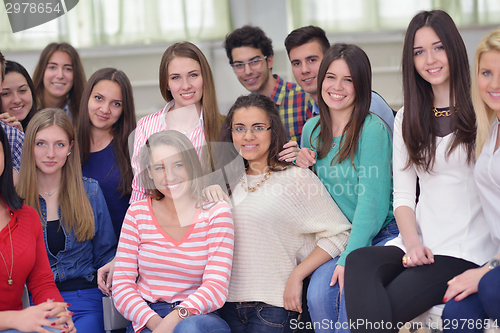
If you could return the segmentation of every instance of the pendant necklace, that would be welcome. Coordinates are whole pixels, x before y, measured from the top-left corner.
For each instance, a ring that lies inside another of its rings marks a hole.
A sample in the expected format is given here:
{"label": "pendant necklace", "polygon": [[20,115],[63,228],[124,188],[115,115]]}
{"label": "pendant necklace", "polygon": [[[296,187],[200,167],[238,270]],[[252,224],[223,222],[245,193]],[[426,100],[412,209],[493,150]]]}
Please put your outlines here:
{"label": "pendant necklace", "polygon": [[13,283],[12,277],[13,269],[13,246],[11,234],[10,224],[8,222],[7,226],[8,226],[10,240],[11,248],[11,266],[10,273],[9,273],[7,264],[5,259],[2,253],[0,251],[0,254],[4,262],[7,272],[8,276],[8,280],[7,281],[8,285],[12,285]]}
{"label": "pendant necklace", "polygon": [[61,188],[59,187],[51,192],[47,192],[43,190],[39,189],[39,190],[48,195],[51,196]]}

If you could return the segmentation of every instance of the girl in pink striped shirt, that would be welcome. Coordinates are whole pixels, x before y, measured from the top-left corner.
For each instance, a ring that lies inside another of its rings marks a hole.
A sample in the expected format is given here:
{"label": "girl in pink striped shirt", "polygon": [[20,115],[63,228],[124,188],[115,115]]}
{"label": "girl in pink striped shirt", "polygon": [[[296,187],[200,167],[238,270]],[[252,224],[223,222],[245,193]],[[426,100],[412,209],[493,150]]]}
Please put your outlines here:
{"label": "girl in pink striped shirt", "polygon": [[139,175],[141,171],[139,157],[140,152],[147,139],[154,133],[166,130],[176,130],[188,137],[193,144],[202,163],[208,172],[213,165],[211,146],[206,144],[217,141],[223,120],[223,116],[219,112],[216,96],[214,80],[209,63],[199,48],[190,42],[182,42],[171,45],[162,56],[159,72],[159,82],[161,93],[167,104],[161,111],[146,116],[139,120],[135,133],[132,166],[135,174],[132,185],[132,194],[130,203],[146,198],[145,190]]}
{"label": "girl in pink striped shirt", "polygon": [[195,149],[187,137],[178,131],[164,131],[151,135],[140,155],[142,173],[141,178],[150,196],[131,205],[124,220],[115,261],[113,280],[113,299],[119,312],[131,322],[126,333],[139,332],[230,332],[229,326],[215,313],[226,301],[233,257],[234,235],[232,215],[226,201],[210,205],[203,203],[201,198],[202,184],[202,169]]}

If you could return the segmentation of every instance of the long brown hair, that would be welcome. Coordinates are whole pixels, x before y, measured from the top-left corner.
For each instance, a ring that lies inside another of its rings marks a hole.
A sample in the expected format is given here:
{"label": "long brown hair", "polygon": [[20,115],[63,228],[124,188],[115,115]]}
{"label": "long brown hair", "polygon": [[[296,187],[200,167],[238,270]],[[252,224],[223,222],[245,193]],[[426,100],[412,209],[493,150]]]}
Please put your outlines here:
{"label": "long brown hair", "polygon": [[216,142],[219,136],[222,123],[224,119],[220,112],[218,107],[215,89],[215,84],[210,66],[205,56],[197,46],[189,42],[184,42],[176,43],[167,48],[162,57],[159,69],[159,84],[162,96],[168,102],[172,101],[173,97],[171,93],[168,89],[168,66],[171,60],[177,57],[181,57],[193,59],[200,64],[201,74],[203,81],[203,93],[202,100],[203,116],[205,135],[209,156],[210,165],[213,167],[212,149],[210,143]]}
{"label": "long brown hair", "polygon": [[132,87],[128,78],[123,71],[112,68],[104,68],[95,72],[90,78],[83,92],[80,106],[79,119],[77,123],[77,138],[80,145],[80,158],[83,166],[89,157],[91,146],[91,124],[88,109],[88,104],[94,86],[101,80],[108,80],[117,83],[120,87],[122,95],[122,114],[112,127],[111,132],[113,139],[113,146],[118,165],[120,169],[121,180],[118,189],[123,195],[127,195],[131,193],[131,187],[133,176],[128,146],[128,138],[130,134],[136,127],[136,118]]}
{"label": "long brown hair", "polygon": [[73,142],[72,152],[67,158],[66,162],[62,168],[60,189],[58,192],[58,198],[61,214],[61,223],[63,223],[68,231],[73,230],[78,241],[93,239],[95,228],[93,211],[83,185],[79,151],[74,129],[69,118],[62,109],[50,108],[37,112],[31,120],[26,131],[18,183],[16,189],[20,196],[25,199],[25,203],[38,211],[42,224],[44,220],[40,207],[38,191],[37,169],[34,154],[35,137],[38,132],[50,126],[55,125],[59,126],[67,134],[69,142]]}
{"label": "long brown hair", "polygon": [[313,143],[313,134],[317,127],[320,126],[320,130],[317,140],[317,147],[315,147],[318,154],[318,159],[324,158],[330,151],[333,143],[332,119],[329,109],[322,96],[322,85],[326,75],[328,68],[333,61],[339,59],[345,60],[349,69],[353,83],[355,94],[355,104],[349,120],[346,125],[343,131],[342,138],[339,144],[339,151],[332,160],[330,164],[339,163],[348,158],[354,166],[354,159],[358,146],[359,139],[365,119],[369,112],[371,101],[371,66],[368,57],[364,51],[356,45],[350,44],[334,44],[326,53],[322,61],[318,74],[317,86],[318,90],[318,104],[320,112],[320,119],[311,133],[310,142]]}
{"label": "long brown hair", "polygon": [[51,43],[45,47],[41,54],[33,75],[33,81],[37,98],[37,103],[39,108],[42,109],[46,108],[43,96],[45,88],[43,82],[46,68],[51,57],[56,51],[61,51],[67,53],[70,57],[73,69],[73,85],[68,94],[67,99],[69,99],[69,107],[73,121],[78,121],[78,115],[77,115],[79,108],[82,94],[86,81],[86,77],[80,57],[77,51],[69,43]]}
{"label": "long brown hair", "polygon": [[472,163],[474,159],[474,150],[476,130],[475,117],[470,95],[471,82],[467,54],[465,45],[455,24],[452,19],[445,11],[437,10],[420,12],[411,21],[406,32],[403,50],[402,64],[404,99],[404,116],[402,126],[403,137],[409,156],[407,167],[413,165],[428,172],[432,167],[435,159],[436,150],[437,121],[432,111],[434,97],[431,84],[423,79],[415,69],[414,60],[414,38],[417,31],[423,27],[431,27],[438,36],[448,57],[450,90],[449,102],[452,124],[452,129],[455,135],[453,141],[448,149],[448,155],[461,144],[466,148],[468,163]]}

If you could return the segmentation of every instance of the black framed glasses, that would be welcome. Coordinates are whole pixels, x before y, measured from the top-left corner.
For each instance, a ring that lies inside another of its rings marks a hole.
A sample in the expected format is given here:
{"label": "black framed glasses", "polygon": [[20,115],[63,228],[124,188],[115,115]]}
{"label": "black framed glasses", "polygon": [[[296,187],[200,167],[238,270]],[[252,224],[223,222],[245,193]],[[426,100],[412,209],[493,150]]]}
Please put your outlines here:
{"label": "black framed glasses", "polygon": [[267,59],[267,55],[265,57],[257,59],[254,59],[247,62],[239,62],[231,64],[233,68],[234,72],[243,72],[245,69],[245,65],[249,64],[250,69],[255,70],[259,69],[262,67],[263,61]]}
{"label": "black framed glasses", "polygon": [[271,129],[271,126],[266,128],[267,127],[261,126],[256,126],[248,128],[243,127],[239,126],[240,127],[235,127],[231,129],[234,134],[243,135],[245,135],[249,129],[252,132],[250,133],[257,135],[262,134]]}

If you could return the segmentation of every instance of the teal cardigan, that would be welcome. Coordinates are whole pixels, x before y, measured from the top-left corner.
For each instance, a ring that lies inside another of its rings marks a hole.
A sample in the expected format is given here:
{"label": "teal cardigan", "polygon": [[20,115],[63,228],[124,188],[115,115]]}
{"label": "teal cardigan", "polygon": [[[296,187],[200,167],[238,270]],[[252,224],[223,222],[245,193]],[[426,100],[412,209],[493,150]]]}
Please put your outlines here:
{"label": "teal cardigan", "polygon": [[[383,121],[375,114],[370,113],[365,119],[354,158],[354,168],[349,157],[340,163],[330,164],[339,150],[340,137],[333,137],[333,146],[327,156],[316,161],[314,167],[316,173],[348,220],[352,223],[351,235],[346,249],[341,255],[337,265],[345,266],[345,259],[350,252],[361,247],[370,246],[373,239],[381,229],[394,219],[393,210],[392,152],[392,143],[389,132]],[[320,125],[314,132],[311,139],[311,132],[319,121],[319,117],[314,117],[307,122],[303,129],[303,147],[316,151]]]}

